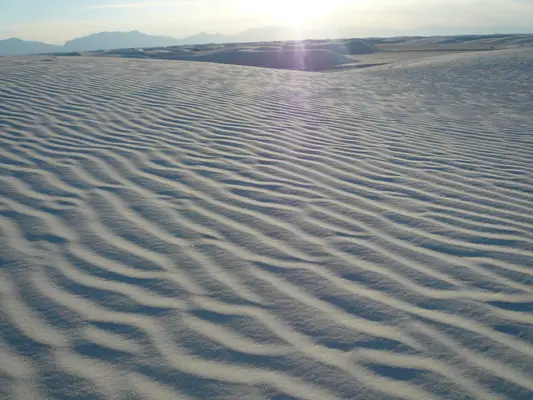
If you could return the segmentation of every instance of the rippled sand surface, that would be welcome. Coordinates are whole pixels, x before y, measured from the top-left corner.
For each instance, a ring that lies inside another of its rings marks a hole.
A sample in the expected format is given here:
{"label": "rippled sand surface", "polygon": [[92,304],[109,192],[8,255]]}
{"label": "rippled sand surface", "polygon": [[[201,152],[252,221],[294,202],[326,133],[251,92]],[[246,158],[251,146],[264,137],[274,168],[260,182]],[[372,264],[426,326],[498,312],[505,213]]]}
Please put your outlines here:
{"label": "rippled sand surface", "polygon": [[533,399],[533,111],[533,50],[508,50],[437,57],[368,70],[327,74],[198,63],[102,58],[0,58],[0,399],[513,399]]}

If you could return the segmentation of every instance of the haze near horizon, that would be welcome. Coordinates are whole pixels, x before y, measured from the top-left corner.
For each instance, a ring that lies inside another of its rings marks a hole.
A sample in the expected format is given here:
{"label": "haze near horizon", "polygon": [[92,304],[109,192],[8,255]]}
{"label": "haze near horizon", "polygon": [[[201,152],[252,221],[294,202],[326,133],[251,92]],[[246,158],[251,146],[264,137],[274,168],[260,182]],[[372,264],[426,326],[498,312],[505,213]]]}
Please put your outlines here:
{"label": "haze near horizon", "polygon": [[384,0],[332,0],[326,1],[278,0],[264,1],[220,0],[177,1],[87,0],[53,0],[45,2],[34,0],[0,0],[0,40],[13,37],[62,45],[66,40],[100,31],[122,31],[139,30],[150,34],[181,37],[195,34],[202,31],[232,34],[248,29],[271,25],[290,26],[307,32],[314,31],[329,37],[337,37],[343,29],[353,28],[353,35],[366,34],[389,36],[392,31],[409,31],[427,35],[442,33],[443,29],[452,33],[469,33],[481,30],[497,30],[509,32],[533,32],[533,0],[452,0],[445,2],[434,0],[404,0],[400,1]]}

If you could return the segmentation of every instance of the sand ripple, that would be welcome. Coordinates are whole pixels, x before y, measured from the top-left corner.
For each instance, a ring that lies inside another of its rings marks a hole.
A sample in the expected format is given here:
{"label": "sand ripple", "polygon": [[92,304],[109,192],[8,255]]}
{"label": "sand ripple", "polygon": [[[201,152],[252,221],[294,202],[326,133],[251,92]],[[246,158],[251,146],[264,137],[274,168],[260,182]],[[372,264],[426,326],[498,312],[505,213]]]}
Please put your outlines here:
{"label": "sand ripple", "polygon": [[101,58],[60,58],[45,62],[38,57],[0,59],[0,398],[25,399],[527,399],[533,398],[533,143],[532,51],[523,50],[441,57],[366,71],[319,74],[210,64]]}

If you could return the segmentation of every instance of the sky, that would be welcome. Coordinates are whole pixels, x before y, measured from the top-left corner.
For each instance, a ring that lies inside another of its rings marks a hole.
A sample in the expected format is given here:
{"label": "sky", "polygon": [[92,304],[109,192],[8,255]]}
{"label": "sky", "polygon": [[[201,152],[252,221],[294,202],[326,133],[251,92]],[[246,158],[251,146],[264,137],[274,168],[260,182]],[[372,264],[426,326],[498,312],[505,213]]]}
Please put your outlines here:
{"label": "sky", "polygon": [[293,26],[298,29],[311,29],[323,32],[331,37],[350,28],[354,34],[390,36],[404,30],[410,34],[417,29],[423,34],[442,33],[444,28],[453,33],[477,33],[476,30],[484,28],[499,31],[533,33],[533,0],[166,0],[0,0],[0,39],[16,37],[26,40],[35,40],[62,45],[66,40],[101,31],[123,31],[138,30],[150,34],[183,37],[201,32],[233,34],[252,28],[277,25]]}

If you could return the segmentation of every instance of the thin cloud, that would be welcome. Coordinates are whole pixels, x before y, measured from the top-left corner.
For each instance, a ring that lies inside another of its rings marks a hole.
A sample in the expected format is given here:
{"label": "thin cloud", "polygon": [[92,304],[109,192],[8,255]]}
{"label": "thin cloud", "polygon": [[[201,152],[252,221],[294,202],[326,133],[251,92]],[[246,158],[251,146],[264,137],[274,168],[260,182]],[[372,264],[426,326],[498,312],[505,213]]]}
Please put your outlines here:
{"label": "thin cloud", "polygon": [[190,4],[190,1],[174,1],[170,2],[147,2],[125,3],[120,3],[102,4],[85,7],[84,9],[96,10],[111,9],[132,9],[153,8],[174,7],[181,6],[186,4]]}

